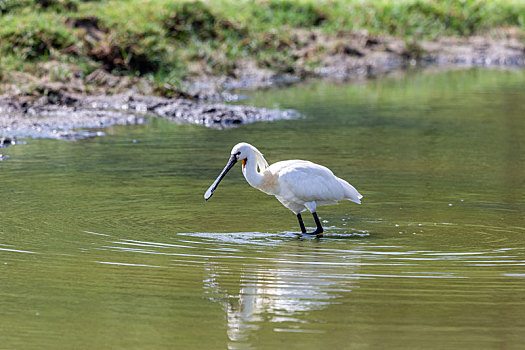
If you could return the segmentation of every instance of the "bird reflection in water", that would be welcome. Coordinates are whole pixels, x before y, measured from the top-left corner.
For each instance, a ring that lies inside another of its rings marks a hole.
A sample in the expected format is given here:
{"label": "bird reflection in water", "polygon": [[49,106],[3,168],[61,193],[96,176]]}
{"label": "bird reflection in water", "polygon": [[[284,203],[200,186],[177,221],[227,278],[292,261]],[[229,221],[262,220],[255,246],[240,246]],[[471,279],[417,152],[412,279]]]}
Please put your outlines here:
{"label": "bird reflection in water", "polygon": [[[310,312],[321,310],[332,304],[356,287],[359,278],[355,275],[359,265],[357,258],[333,265],[325,261],[319,263],[315,256],[310,254],[301,256],[298,260],[294,260],[299,255],[292,254],[266,260],[263,264],[227,265],[222,262],[213,262],[206,268],[207,276],[204,280],[204,287],[210,299],[221,304],[226,313],[227,333],[230,342],[229,349],[241,344],[249,345],[250,336],[262,328],[263,324],[271,324],[274,331],[315,333],[324,331],[312,328],[311,323],[315,322],[316,315]],[[312,260],[304,261],[304,256],[309,256]]]}

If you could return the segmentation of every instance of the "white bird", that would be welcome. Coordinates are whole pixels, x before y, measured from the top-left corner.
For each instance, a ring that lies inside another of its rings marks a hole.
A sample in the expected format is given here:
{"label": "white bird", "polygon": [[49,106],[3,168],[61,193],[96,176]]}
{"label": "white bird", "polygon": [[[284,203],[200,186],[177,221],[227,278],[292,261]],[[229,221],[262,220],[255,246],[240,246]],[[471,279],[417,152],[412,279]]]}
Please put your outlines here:
{"label": "white bird", "polygon": [[[207,200],[211,197],[220,182],[226,174],[238,161],[242,161],[242,172],[248,183],[253,187],[269,195],[273,195],[287,208],[296,214],[302,233],[321,235],[323,232],[323,228],[316,213],[317,205],[335,204],[339,201],[346,200],[361,204],[360,200],[363,196],[351,185],[346,181],[337,177],[326,167],[305,160],[290,160],[277,162],[269,166],[262,153],[252,145],[242,142],[233,147],[228,163],[203,196]],[[307,232],[300,213],[307,209],[312,213],[317,227],[314,232]]]}

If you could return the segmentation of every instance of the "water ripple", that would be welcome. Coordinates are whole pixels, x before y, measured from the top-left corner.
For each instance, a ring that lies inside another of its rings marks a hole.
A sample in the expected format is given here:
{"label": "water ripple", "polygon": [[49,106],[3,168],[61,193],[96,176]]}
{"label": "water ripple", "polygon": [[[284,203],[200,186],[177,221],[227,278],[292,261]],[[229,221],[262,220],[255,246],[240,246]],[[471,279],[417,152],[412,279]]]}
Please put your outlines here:
{"label": "water ripple", "polygon": [[[299,239],[295,233],[240,232],[228,233],[199,232],[191,233],[177,233],[174,237],[158,240],[130,237],[117,237],[109,234],[84,231],[93,235],[92,244],[86,250],[102,249],[108,252],[104,259],[93,260],[96,264],[117,266],[122,269],[129,268],[166,268],[202,271],[202,291],[206,299],[221,305],[226,314],[227,333],[230,340],[245,341],[267,315],[271,315],[275,332],[318,333],[324,331],[307,322],[303,315],[310,311],[325,309],[330,305],[337,304],[348,294],[361,287],[364,282],[371,283],[391,280],[397,283],[416,283],[420,285],[436,279],[450,284],[457,280],[473,280],[480,271],[471,271],[471,266],[487,269],[525,265],[525,252],[521,249],[510,247],[499,247],[494,249],[465,251],[422,249],[408,249],[404,244],[383,244],[360,238],[354,241],[344,241],[336,239],[306,240]],[[499,271],[485,271],[494,275],[512,278],[524,278],[525,274]]]}
{"label": "water ripple", "polygon": [[166,266],[151,265],[145,264],[135,264],[131,263],[115,262],[97,261],[95,261],[95,263],[111,265],[124,266],[143,267],[148,267],[161,268]]}
{"label": "water ripple", "polygon": [[0,248],[0,251],[14,252],[19,253],[36,254],[38,254],[38,252],[29,251],[25,250],[14,249],[6,248]]}

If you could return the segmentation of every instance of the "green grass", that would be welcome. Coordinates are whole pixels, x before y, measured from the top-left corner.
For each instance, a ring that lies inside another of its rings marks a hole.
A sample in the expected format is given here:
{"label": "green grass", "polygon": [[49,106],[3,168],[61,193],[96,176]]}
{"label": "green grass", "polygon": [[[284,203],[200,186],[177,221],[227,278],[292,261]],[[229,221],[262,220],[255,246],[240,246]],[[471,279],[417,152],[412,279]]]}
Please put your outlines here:
{"label": "green grass", "polygon": [[[203,69],[210,74],[232,74],[240,59],[253,59],[261,66],[280,71],[293,71],[295,57],[291,53],[302,43],[295,41],[292,33],[297,29],[316,29],[329,33],[344,31],[365,30],[377,34],[391,34],[412,42],[422,39],[432,39],[442,36],[461,36],[484,32],[501,27],[516,27],[525,30],[525,2],[521,0],[400,0],[396,1],[376,0],[213,0],[206,1],[172,0],[104,0],[85,2],[73,0],[0,0],[0,79],[7,71],[25,71],[36,74],[35,62],[54,60],[72,65],[84,75],[100,67],[115,74],[142,76],[160,84],[176,86],[182,79]],[[96,25],[99,36],[95,39],[84,30],[71,25],[76,20],[88,19]]]}

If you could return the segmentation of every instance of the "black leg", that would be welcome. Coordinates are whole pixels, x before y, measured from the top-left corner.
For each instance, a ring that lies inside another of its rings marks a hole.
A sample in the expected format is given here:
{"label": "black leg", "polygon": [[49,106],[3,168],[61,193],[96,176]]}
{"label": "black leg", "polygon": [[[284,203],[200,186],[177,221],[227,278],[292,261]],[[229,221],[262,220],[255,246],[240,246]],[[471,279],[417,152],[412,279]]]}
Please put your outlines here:
{"label": "black leg", "polygon": [[321,235],[324,231],[320,221],[316,213],[317,212],[313,212],[312,214],[314,218],[316,225],[317,226],[315,231],[310,234],[314,234]]}
{"label": "black leg", "polygon": [[321,236],[324,231],[320,221],[316,213],[317,212],[312,213],[312,214],[314,218],[316,225],[317,226],[315,231],[311,232],[307,232],[305,227],[300,212],[297,216],[301,230],[302,234],[313,234]]}
{"label": "black leg", "polygon": [[304,235],[306,233],[306,229],[303,222],[302,217],[300,213],[298,213],[297,216],[301,230],[301,231]]}

